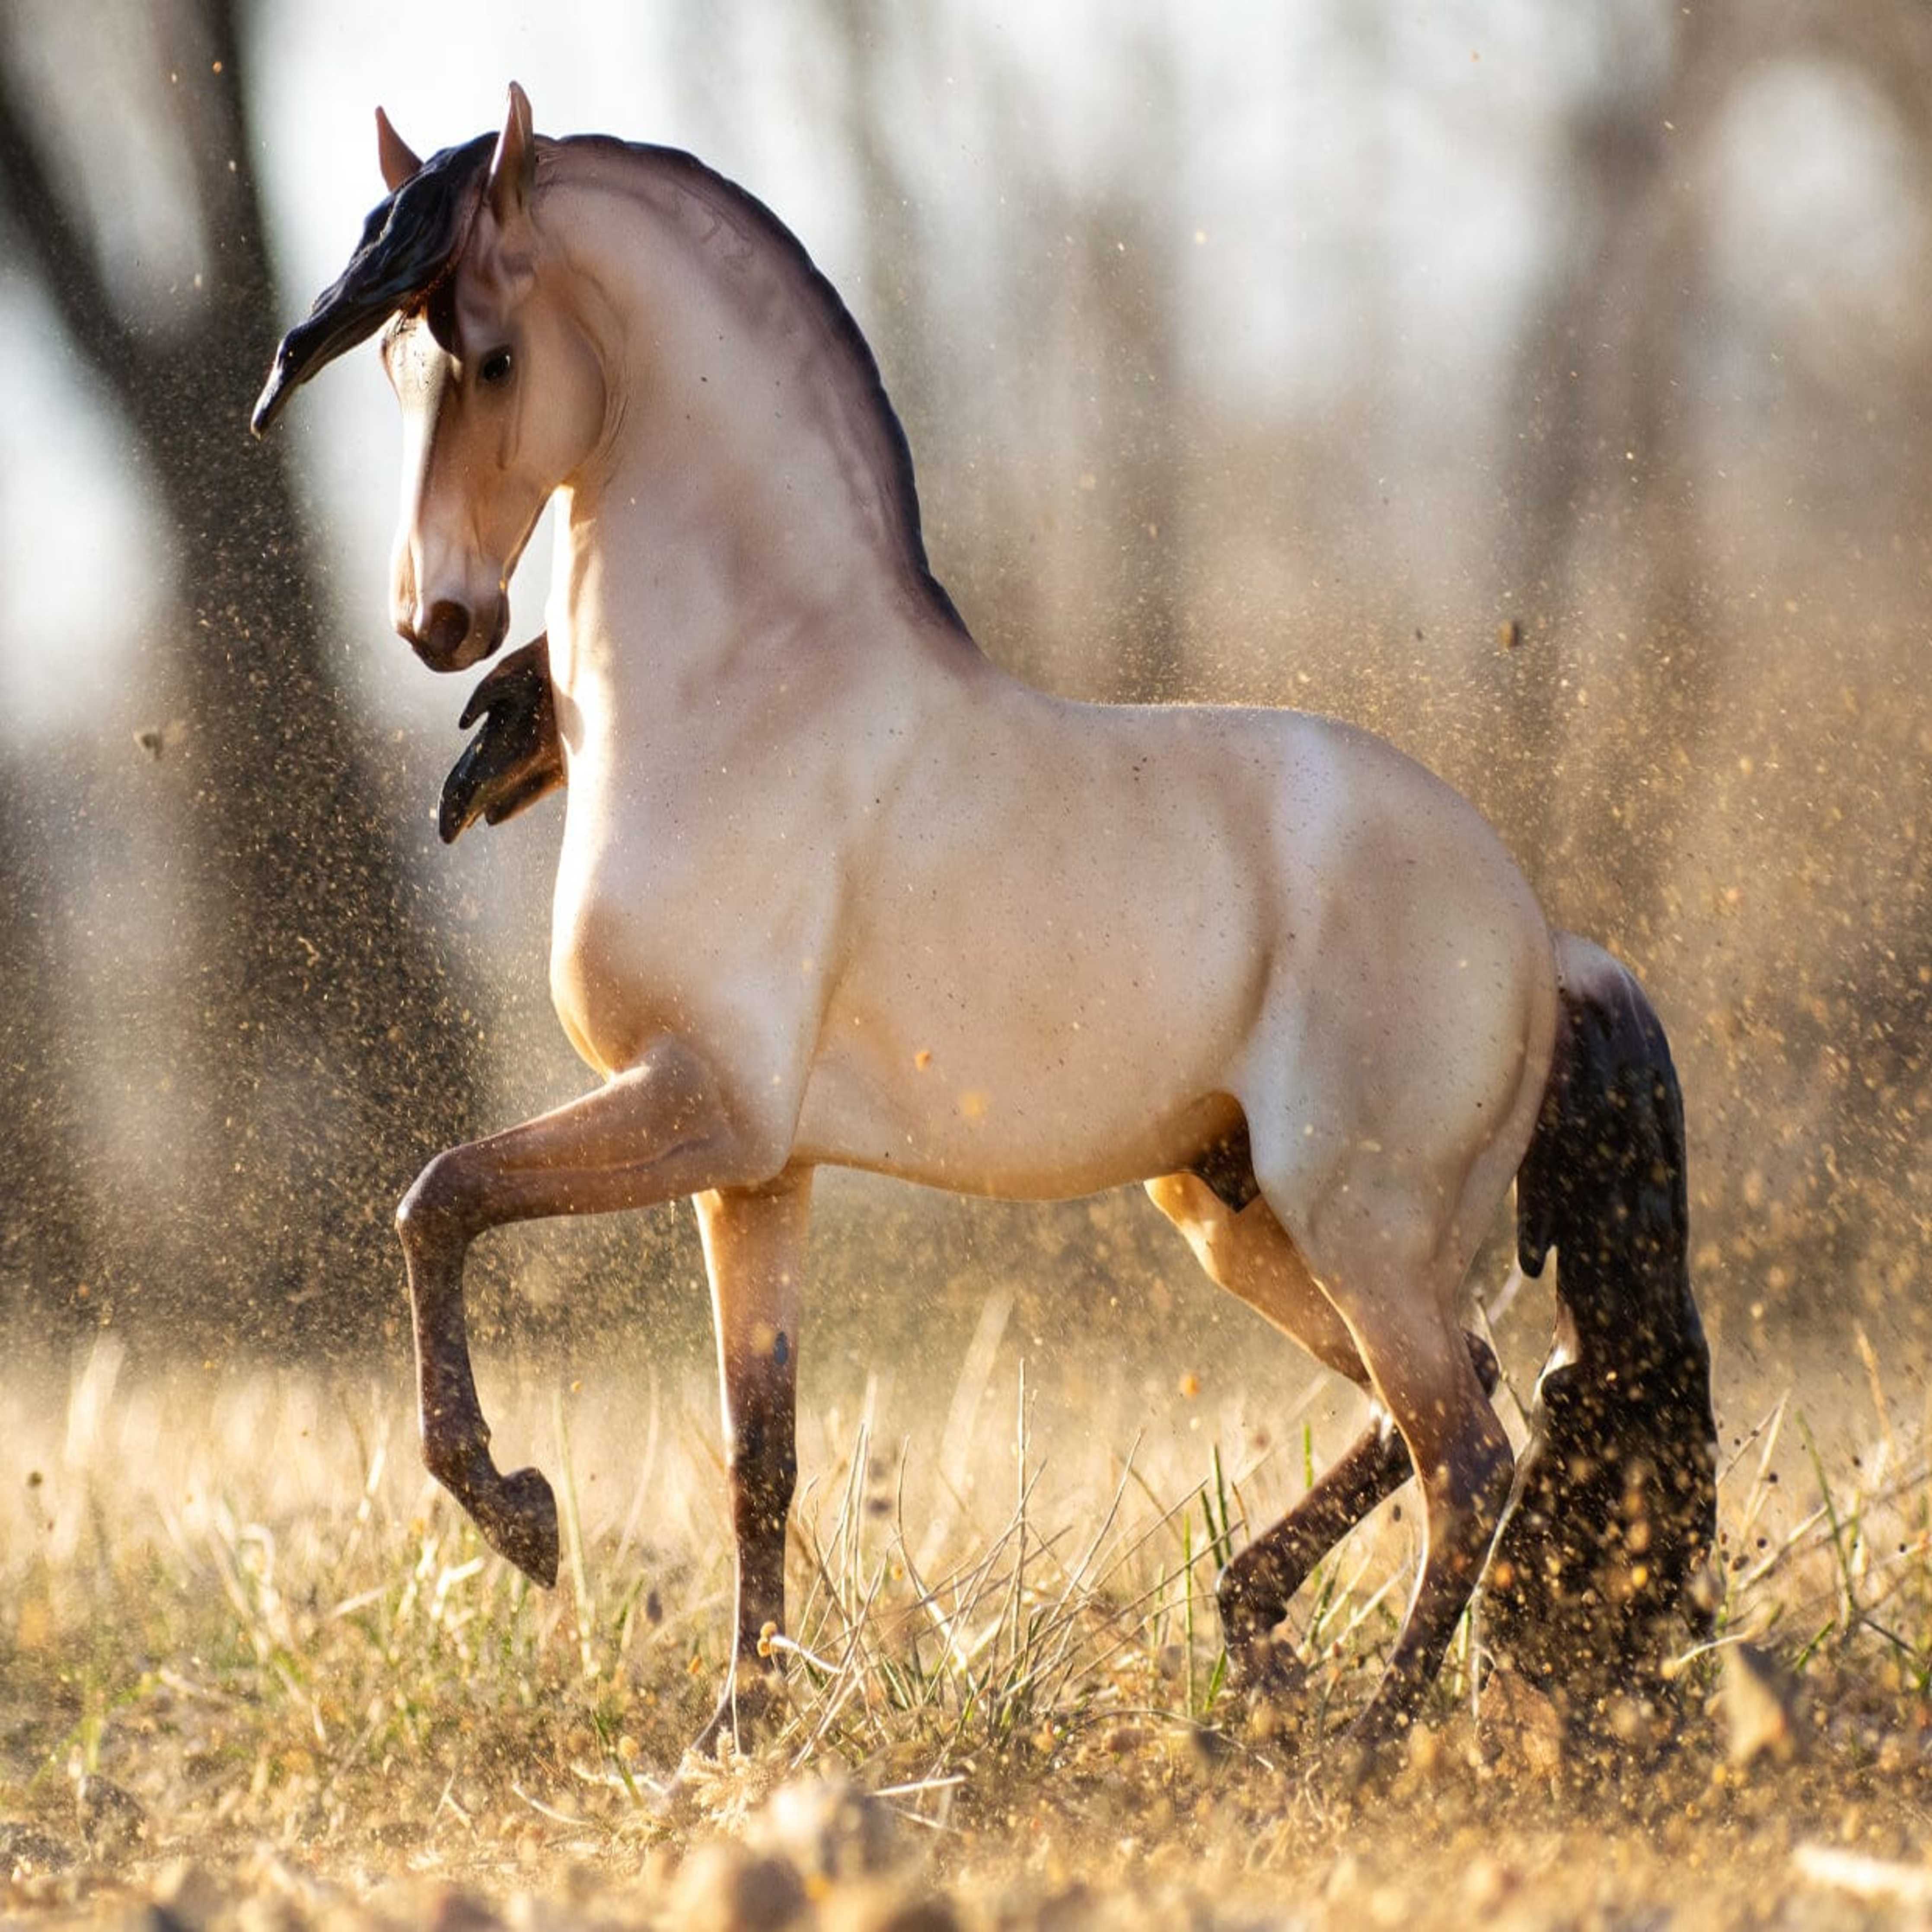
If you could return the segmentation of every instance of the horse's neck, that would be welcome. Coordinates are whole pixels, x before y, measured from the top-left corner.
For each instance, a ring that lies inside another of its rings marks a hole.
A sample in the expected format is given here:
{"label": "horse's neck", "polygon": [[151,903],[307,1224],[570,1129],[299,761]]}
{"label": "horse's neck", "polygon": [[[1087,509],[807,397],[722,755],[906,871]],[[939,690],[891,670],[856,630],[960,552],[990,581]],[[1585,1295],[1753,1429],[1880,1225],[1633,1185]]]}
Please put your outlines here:
{"label": "horse's neck", "polygon": [[552,656],[560,689],[604,711],[620,730],[711,699],[721,683],[810,662],[860,703],[953,671],[965,641],[936,615],[902,553],[874,434],[833,374],[834,352],[805,315],[784,327],[757,324],[758,302],[724,281],[671,208],[626,203],[606,189],[556,200],[556,230],[576,272],[595,284],[598,350],[614,394],[613,431],[595,464],[564,496]]}
{"label": "horse's neck", "polygon": [[644,496],[634,508],[620,471],[610,488],[563,496],[550,614],[552,672],[578,752],[615,766],[632,757],[682,755],[716,737],[735,737],[752,718],[776,745],[787,724],[840,711],[865,735],[932,712],[967,671],[997,676],[990,662],[963,649],[890,577],[831,556],[814,580],[801,585],[782,558],[743,542],[743,532],[724,506],[672,518],[646,514]]}

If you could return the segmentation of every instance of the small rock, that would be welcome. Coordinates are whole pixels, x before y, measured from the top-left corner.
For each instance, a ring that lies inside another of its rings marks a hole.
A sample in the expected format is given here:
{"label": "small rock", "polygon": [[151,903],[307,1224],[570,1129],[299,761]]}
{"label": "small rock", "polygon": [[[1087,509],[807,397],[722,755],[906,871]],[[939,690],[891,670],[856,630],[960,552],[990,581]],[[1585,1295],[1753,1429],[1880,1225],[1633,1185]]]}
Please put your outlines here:
{"label": "small rock", "polygon": [[140,1907],[124,1928],[124,1932],[196,1932],[194,1926],[169,1907],[157,1901],[151,1901]]}
{"label": "small rock", "polygon": [[895,1820],[888,1807],[842,1777],[835,1775],[794,1780],[778,1790],[754,1822],[748,1834],[752,1844],[785,1858],[806,1880],[831,1882],[882,1872],[892,1862],[896,1850]]}
{"label": "small rock", "polygon": [[1787,1763],[1797,1756],[1800,1744],[1797,1683],[1790,1672],[1768,1652],[1750,1643],[1739,1641],[1724,1650],[1722,1702],[1728,1732],[1728,1756],[1732,1766],[1744,1767],[1766,1755],[1778,1763]]}
{"label": "small rock", "polygon": [[960,1921],[952,1905],[942,1894],[913,1894],[889,1884],[872,1882],[840,1887],[825,1897],[819,1908],[819,1932],[959,1932]]}
{"label": "small rock", "polygon": [[224,1902],[223,1889],[209,1873],[189,1858],[177,1857],[162,1868],[154,1880],[154,1890],[156,1902],[176,1923],[192,1928],[206,1925],[216,1916]]}
{"label": "small rock", "polygon": [[38,1828],[18,1821],[0,1821],[0,1872],[14,1878],[64,1871],[75,1862],[75,1854],[68,1846]]}
{"label": "small rock", "polygon": [[495,1910],[475,1894],[453,1886],[444,1888],[432,1899],[422,1920],[428,1932],[497,1932],[505,1922]]}
{"label": "small rock", "polygon": [[1516,1882],[1515,1874],[1496,1857],[1486,1853],[1477,1855],[1466,1868],[1462,1888],[1467,1905],[1480,1921],[1486,1922],[1514,1888]]}
{"label": "small rock", "polygon": [[231,1922],[237,1932],[305,1932],[305,1919],[290,1899],[275,1893],[255,1892],[244,1896],[236,1906]]}
{"label": "small rock", "polygon": [[1562,1769],[1569,1740],[1563,1717],[1552,1700],[1514,1670],[1497,1670],[1484,1688],[1481,1708],[1481,1723],[1507,1762],[1542,1778],[1554,1776]]}
{"label": "small rock", "polygon": [[786,1858],[772,1855],[756,1856],[736,1845],[716,1843],[700,1848],[685,1862],[674,1890],[670,1922],[683,1932],[778,1932],[803,1912],[807,1904],[806,1886],[797,1870]]}
{"label": "small rock", "polygon": [[82,1774],[75,1778],[76,1817],[83,1839],[96,1858],[113,1858],[124,1856],[146,1837],[147,1822],[145,1810],[132,1794],[97,1774]]}

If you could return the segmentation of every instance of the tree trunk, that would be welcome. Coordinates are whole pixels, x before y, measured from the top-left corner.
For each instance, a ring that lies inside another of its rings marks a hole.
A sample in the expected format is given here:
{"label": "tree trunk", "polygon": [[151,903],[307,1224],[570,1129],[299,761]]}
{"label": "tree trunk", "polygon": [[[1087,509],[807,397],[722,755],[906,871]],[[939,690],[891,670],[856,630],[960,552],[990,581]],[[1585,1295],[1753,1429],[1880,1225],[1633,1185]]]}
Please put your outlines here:
{"label": "tree trunk", "polygon": [[328,616],[284,465],[292,445],[252,440],[247,416],[282,324],[250,165],[245,77],[232,0],[205,0],[188,15],[170,103],[193,159],[209,256],[198,308],[186,324],[163,327],[120,314],[20,102],[17,76],[0,71],[0,186],[11,224],[74,344],[116,400],[146,460],[177,547],[182,608],[168,698],[190,725],[179,754],[192,781],[192,820],[181,828],[195,934],[194,1066],[179,1083],[200,1096],[208,1184],[184,1209],[184,1252],[208,1268],[210,1306],[230,1332],[277,1340],[367,1333],[364,1317],[396,1293],[389,1208],[426,1154],[469,1130],[473,1075],[469,1016],[421,916],[388,807],[358,742],[352,708],[328,670]]}

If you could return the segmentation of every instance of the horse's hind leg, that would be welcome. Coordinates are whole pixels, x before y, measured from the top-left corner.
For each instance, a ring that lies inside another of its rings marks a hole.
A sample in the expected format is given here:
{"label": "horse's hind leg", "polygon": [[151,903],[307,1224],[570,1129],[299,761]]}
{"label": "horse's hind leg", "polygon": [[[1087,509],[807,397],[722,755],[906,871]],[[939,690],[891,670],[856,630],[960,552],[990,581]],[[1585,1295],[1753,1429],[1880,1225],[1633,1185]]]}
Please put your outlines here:
{"label": "horse's hind leg", "polygon": [[[1414,1470],[1407,1445],[1384,1410],[1282,1521],[1255,1540],[1230,1563],[1217,1583],[1217,1601],[1232,1661],[1244,1677],[1264,1690],[1288,1678],[1270,1640],[1314,1565],[1345,1535],[1409,1478]],[[1353,1334],[1333,1300],[1324,1293],[1264,1200],[1234,1208],[1197,1175],[1184,1173],[1148,1182],[1148,1195],[1182,1232],[1210,1278],[1245,1301],[1332,1369],[1366,1387],[1371,1380]],[[1463,1335],[1471,1369],[1485,1398],[1494,1390],[1499,1372],[1493,1353],[1479,1337]]]}
{"label": "horse's hind leg", "polygon": [[768,1697],[768,1678],[760,1656],[767,1633],[782,1628],[784,1612],[784,1565],[788,1518],[796,1478],[795,1395],[800,1286],[810,1208],[810,1169],[792,1170],[766,1189],[700,1193],[695,1199],[713,1298],[736,1564],[734,1643],[730,1674],[718,1710],[694,1748],[708,1750],[722,1732],[758,1718]]}
{"label": "horse's hind leg", "polygon": [[[1384,1217],[1383,1227],[1349,1244],[1352,1265],[1322,1276],[1354,1340],[1378,1396],[1402,1435],[1424,1494],[1426,1537],[1420,1574],[1382,1682],[1352,1732],[1358,1744],[1372,1750],[1407,1728],[1435,1675],[1474,1588],[1509,1487],[1514,1457],[1462,1337],[1449,1314],[1462,1269],[1430,1265],[1424,1250],[1394,1235]],[[1400,1264],[1405,1248],[1414,1264]]]}
{"label": "horse's hind leg", "polygon": [[[1259,1689],[1286,1684],[1294,1673],[1284,1668],[1271,1636],[1312,1569],[1340,1540],[1410,1478],[1414,1471],[1407,1446],[1386,1414],[1380,1414],[1280,1522],[1252,1541],[1227,1565],[1216,1585],[1217,1605],[1232,1662],[1244,1678]],[[1500,1373],[1496,1358],[1486,1342],[1472,1334],[1464,1334],[1471,1360],[1485,1395],[1493,1394]]]}

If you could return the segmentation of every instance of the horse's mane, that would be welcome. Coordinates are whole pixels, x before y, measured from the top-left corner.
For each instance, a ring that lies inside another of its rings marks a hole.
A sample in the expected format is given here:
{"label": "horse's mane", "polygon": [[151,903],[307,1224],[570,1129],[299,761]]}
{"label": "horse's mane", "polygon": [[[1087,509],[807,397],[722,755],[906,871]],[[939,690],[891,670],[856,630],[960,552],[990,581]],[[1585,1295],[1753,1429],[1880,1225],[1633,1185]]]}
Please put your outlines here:
{"label": "horse's mane", "polygon": [[[361,241],[344,272],[316,301],[308,318],[284,337],[252,419],[257,435],[272,424],[294,390],[331,361],[374,334],[392,315],[428,310],[435,326],[436,292],[446,285],[466,243],[479,185],[496,138],[486,134],[436,154],[367,217]],[[590,134],[544,142],[538,156],[594,153],[653,172],[705,205],[778,268],[808,314],[819,323],[845,364],[844,392],[854,400],[874,436],[882,497],[914,585],[940,618],[964,635],[967,628],[950,597],[932,574],[925,548],[911,452],[868,341],[843,300],[796,236],[761,200],[683,150]]]}
{"label": "horse's mane", "polygon": [[594,152],[655,172],[700,201],[735,230],[761,244],[762,254],[780,270],[808,314],[821,326],[847,365],[850,381],[846,386],[878,439],[882,493],[914,584],[940,618],[964,635],[968,628],[950,596],[933,574],[926,552],[911,450],[869,344],[842,298],[794,232],[761,200],[685,150],[654,144],[626,142],[605,135],[569,136],[548,144],[559,155]]}
{"label": "horse's mane", "polygon": [[452,272],[466,240],[478,187],[496,138],[484,134],[458,147],[439,151],[368,215],[359,243],[343,274],[316,298],[308,317],[283,338],[250,422],[258,436],[272,424],[296,389],[328,363],[376,332],[391,315],[422,307]]}

